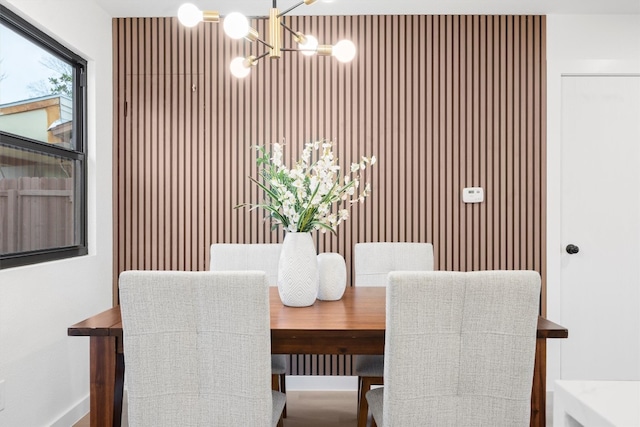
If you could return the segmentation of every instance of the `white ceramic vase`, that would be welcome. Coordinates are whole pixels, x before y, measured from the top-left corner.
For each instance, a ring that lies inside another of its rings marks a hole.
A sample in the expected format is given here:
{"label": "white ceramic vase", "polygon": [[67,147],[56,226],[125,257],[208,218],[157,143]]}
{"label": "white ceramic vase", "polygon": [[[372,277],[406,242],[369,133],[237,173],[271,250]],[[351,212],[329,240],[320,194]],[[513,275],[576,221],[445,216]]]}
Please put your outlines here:
{"label": "white ceramic vase", "polygon": [[311,233],[305,232],[301,233],[287,232],[284,239],[278,265],[278,276],[277,280],[279,295],[284,305],[295,307],[303,307],[313,305],[318,293],[318,265],[315,245],[312,238]]}
{"label": "white ceramic vase", "polygon": [[319,278],[318,299],[321,300],[333,301],[341,299],[346,289],[346,264],[344,258],[339,253],[321,253],[317,255],[318,264]]}

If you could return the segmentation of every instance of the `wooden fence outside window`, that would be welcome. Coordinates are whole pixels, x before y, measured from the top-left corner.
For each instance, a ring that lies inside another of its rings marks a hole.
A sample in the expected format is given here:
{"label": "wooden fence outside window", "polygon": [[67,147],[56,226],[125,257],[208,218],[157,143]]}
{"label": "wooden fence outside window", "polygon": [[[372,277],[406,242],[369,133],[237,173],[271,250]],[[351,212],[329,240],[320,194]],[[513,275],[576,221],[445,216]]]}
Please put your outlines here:
{"label": "wooden fence outside window", "polygon": [[0,179],[0,254],[6,254],[69,246],[74,245],[74,187],[73,178],[50,178],[24,177],[16,179]]}

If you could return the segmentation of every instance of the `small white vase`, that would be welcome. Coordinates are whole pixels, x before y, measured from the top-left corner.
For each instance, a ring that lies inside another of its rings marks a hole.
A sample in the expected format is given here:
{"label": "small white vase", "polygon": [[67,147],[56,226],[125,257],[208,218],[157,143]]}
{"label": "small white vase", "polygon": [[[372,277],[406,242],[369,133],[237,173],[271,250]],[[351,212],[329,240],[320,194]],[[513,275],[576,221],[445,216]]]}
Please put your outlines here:
{"label": "small white vase", "polygon": [[319,278],[318,299],[321,300],[333,301],[341,299],[346,289],[346,264],[344,258],[339,253],[321,253],[317,255],[318,264]]}
{"label": "small white vase", "polygon": [[318,291],[318,267],[315,244],[310,233],[306,232],[301,233],[287,232],[284,239],[278,265],[278,276],[277,280],[279,295],[284,305],[295,307],[311,306],[315,302]]}

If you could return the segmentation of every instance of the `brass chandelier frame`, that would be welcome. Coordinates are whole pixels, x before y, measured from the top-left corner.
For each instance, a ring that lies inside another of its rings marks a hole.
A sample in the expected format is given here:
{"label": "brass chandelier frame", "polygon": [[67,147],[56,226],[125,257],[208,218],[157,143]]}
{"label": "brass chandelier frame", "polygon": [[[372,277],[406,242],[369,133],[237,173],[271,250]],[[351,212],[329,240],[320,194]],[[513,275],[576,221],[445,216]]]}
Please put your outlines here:
{"label": "brass chandelier frame", "polygon": [[[234,22],[241,21],[241,34],[230,35],[234,38],[244,38],[250,42],[257,41],[264,45],[267,49],[261,54],[235,58],[232,62],[231,67],[232,73],[238,77],[244,77],[249,74],[249,70],[261,59],[267,56],[273,59],[279,59],[284,51],[296,51],[308,55],[316,54],[320,56],[336,56],[340,62],[349,62],[355,55],[355,47],[352,42],[345,40],[338,42],[335,46],[326,44],[318,45],[314,38],[291,28],[283,22],[283,16],[302,5],[311,5],[318,0],[303,0],[285,10],[280,12],[277,6],[277,0],[273,0],[268,17],[268,41],[261,40],[259,32],[248,24],[248,19],[239,13],[235,12],[225,17],[225,32],[229,35],[233,30],[233,23],[228,26],[226,19],[234,18]],[[184,4],[177,13],[182,23],[190,27],[200,22],[207,22],[218,23],[221,17],[218,11],[200,11],[194,6],[190,4]],[[297,49],[283,47],[282,27],[291,34],[295,42],[301,46]],[[186,7],[190,8],[189,13],[196,14],[196,18],[189,16],[190,22],[185,22],[182,17],[187,13],[181,10]]]}

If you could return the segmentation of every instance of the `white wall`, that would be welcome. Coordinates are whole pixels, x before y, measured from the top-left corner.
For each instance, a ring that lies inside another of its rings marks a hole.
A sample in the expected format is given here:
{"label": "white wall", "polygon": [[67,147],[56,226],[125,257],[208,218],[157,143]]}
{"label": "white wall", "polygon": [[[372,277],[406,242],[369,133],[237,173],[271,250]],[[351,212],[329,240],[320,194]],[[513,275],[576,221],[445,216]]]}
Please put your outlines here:
{"label": "white wall", "polygon": [[89,255],[82,257],[30,266],[0,270],[0,380],[5,380],[5,409],[0,412],[0,426],[43,426],[47,425],[70,426],[88,411],[89,374],[88,337],[67,337],[67,327],[111,306],[112,258],[112,57],[111,17],[89,0],[0,0],[2,4],[29,21],[78,54],[88,60],[88,222]]}
{"label": "white wall", "polygon": [[[548,206],[547,229],[547,317],[562,324],[560,300],[561,258],[564,242],[561,241],[561,188],[559,184],[561,177],[561,75],[566,74],[601,73],[640,73],[640,15],[548,15],[547,20],[547,115],[548,119],[547,142],[547,202]],[[548,344],[547,367],[547,389],[552,390],[554,381],[560,378],[560,340],[549,339]],[[597,313],[604,317],[608,313]]]}

